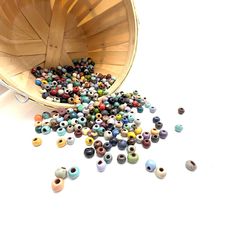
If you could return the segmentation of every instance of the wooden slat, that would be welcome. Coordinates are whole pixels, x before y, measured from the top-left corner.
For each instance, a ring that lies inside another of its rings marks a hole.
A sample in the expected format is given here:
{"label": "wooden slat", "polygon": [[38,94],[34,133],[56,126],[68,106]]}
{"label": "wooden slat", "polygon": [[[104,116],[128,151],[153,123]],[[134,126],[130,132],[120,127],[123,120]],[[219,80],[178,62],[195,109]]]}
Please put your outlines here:
{"label": "wooden slat", "polygon": [[84,57],[88,57],[88,51],[84,51],[84,52],[68,53],[69,57],[70,55],[71,60],[75,59],[79,59]]}
{"label": "wooden slat", "polygon": [[49,26],[51,21],[52,11],[50,1],[51,0],[33,0],[34,6],[38,11],[39,13],[42,17],[47,23]]}
{"label": "wooden slat", "polygon": [[89,51],[89,52],[93,52],[108,51],[115,51],[113,52],[120,51],[128,51],[129,49],[129,44],[130,43],[127,42],[123,43],[112,46],[105,47],[94,50]]}
{"label": "wooden slat", "polygon": [[87,49],[86,42],[84,40],[70,39],[64,39],[64,47],[66,52],[77,52],[86,51]]}
{"label": "wooden slat", "polygon": [[89,51],[99,49],[106,47],[115,45],[127,42],[128,40],[129,42],[129,26],[127,22],[122,22],[124,23],[119,24],[115,27],[102,32],[88,38],[88,49]]}
{"label": "wooden slat", "polygon": [[83,30],[87,36],[90,36],[98,33],[107,29],[111,27],[115,27],[118,24],[127,20],[126,10],[123,4],[123,2],[121,2],[116,5],[108,9],[101,14],[97,16],[96,16],[86,23],[81,26],[80,26]]}
{"label": "wooden slat", "polygon": [[102,64],[96,64],[95,67],[95,72],[99,72],[105,74],[110,74],[116,77],[118,77],[122,71],[123,70],[123,66],[116,65]]}
{"label": "wooden slat", "polygon": [[101,14],[107,10],[118,4],[118,3],[122,1],[123,0],[103,0],[98,3],[100,4],[98,4],[91,9],[91,11],[88,11],[86,15],[83,16],[83,18],[81,18],[80,17],[78,26],[84,24],[92,19],[96,16],[97,16]]}

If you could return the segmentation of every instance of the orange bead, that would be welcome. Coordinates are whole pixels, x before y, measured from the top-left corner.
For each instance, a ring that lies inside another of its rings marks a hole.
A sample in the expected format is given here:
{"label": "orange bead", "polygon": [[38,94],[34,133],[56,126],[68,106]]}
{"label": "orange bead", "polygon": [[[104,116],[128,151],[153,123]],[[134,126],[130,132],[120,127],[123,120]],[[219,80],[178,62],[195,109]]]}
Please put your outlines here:
{"label": "orange bead", "polygon": [[34,120],[37,121],[42,121],[43,119],[43,118],[40,114],[36,114],[34,117]]}
{"label": "orange bead", "polygon": [[63,190],[64,186],[64,180],[60,178],[56,178],[52,183],[51,186],[54,192],[58,192],[62,190]]}

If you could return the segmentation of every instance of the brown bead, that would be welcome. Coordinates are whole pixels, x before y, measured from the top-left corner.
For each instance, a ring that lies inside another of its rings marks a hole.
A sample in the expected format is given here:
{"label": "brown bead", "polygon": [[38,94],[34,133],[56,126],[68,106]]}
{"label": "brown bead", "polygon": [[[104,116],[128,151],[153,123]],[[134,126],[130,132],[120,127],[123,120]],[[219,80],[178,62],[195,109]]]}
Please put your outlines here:
{"label": "brown bead", "polygon": [[82,135],[82,131],[81,130],[78,130],[74,131],[74,134],[76,138],[80,138]]}
{"label": "brown bead", "polygon": [[96,149],[103,146],[103,144],[100,140],[96,140],[94,143],[94,148]]}
{"label": "brown bead", "polygon": [[148,139],[143,139],[142,144],[145,149],[148,149],[151,145],[151,141]]}
{"label": "brown bead", "polygon": [[127,144],[130,145],[135,145],[136,141],[137,140],[133,138],[129,138],[127,141]]}
{"label": "brown bead", "polygon": [[102,147],[98,147],[96,150],[96,153],[98,157],[103,157],[105,155],[106,151],[106,149],[105,148],[101,146]]}
{"label": "brown bead", "polygon": [[178,109],[178,113],[181,115],[184,114],[185,111],[184,108],[183,109],[182,107]]}

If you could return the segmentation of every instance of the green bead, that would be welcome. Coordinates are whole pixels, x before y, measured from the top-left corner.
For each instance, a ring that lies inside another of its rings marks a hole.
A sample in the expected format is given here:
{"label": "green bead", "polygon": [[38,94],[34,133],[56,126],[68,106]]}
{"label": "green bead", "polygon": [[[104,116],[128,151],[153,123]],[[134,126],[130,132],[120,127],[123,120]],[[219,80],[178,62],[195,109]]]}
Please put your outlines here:
{"label": "green bead", "polygon": [[47,80],[48,82],[52,82],[54,80],[50,77],[48,77]]}
{"label": "green bead", "polygon": [[66,81],[67,83],[71,83],[73,81],[71,79],[67,79]]}
{"label": "green bead", "polygon": [[68,125],[72,125],[72,119],[70,119],[66,122],[68,122]]}
{"label": "green bead", "polygon": [[97,92],[99,96],[102,96],[103,94],[103,90],[102,89],[98,89]]}
{"label": "green bead", "polygon": [[77,105],[78,111],[81,111],[79,112],[83,111],[84,107],[83,104],[79,104]]}
{"label": "green bead", "polygon": [[80,86],[80,83],[77,81],[76,81],[73,83],[74,87]]}
{"label": "green bead", "polygon": [[42,132],[41,128],[42,130],[42,126],[39,126],[35,127],[35,129],[36,133],[41,134],[39,133],[43,133]]}
{"label": "green bead", "polygon": [[123,129],[125,129],[129,131],[131,127],[130,124],[124,124],[123,127]]}
{"label": "green bead", "polygon": [[120,106],[119,102],[115,102],[114,105],[115,107],[119,107]]}
{"label": "green bead", "polygon": [[109,93],[108,90],[104,90],[103,93],[105,95],[107,95]]}
{"label": "green bead", "polygon": [[178,124],[178,125],[175,126],[175,131],[177,132],[181,132],[183,130],[183,126]]}
{"label": "green bead", "polygon": [[100,110],[97,108],[95,108],[94,111],[95,114],[100,113]]}
{"label": "green bead", "polygon": [[128,162],[128,163],[133,164],[137,163],[139,159],[139,158],[138,154],[134,153],[129,153],[127,158]]}

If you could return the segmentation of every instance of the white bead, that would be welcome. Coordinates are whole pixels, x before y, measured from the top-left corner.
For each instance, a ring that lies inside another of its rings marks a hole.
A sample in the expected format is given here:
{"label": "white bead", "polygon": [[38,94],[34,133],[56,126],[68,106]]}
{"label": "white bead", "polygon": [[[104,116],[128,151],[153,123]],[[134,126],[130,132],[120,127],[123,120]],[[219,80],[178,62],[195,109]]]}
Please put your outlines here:
{"label": "white bead", "polygon": [[167,174],[165,169],[161,167],[155,169],[155,173],[156,177],[160,178],[161,179],[165,178],[166,174]]}
{"label": "white bead", "polygon": [[109,140],[113,137],[112,132],[108,130],[109,131],[105,131],[104,134],[104,136],[105,140]]}

